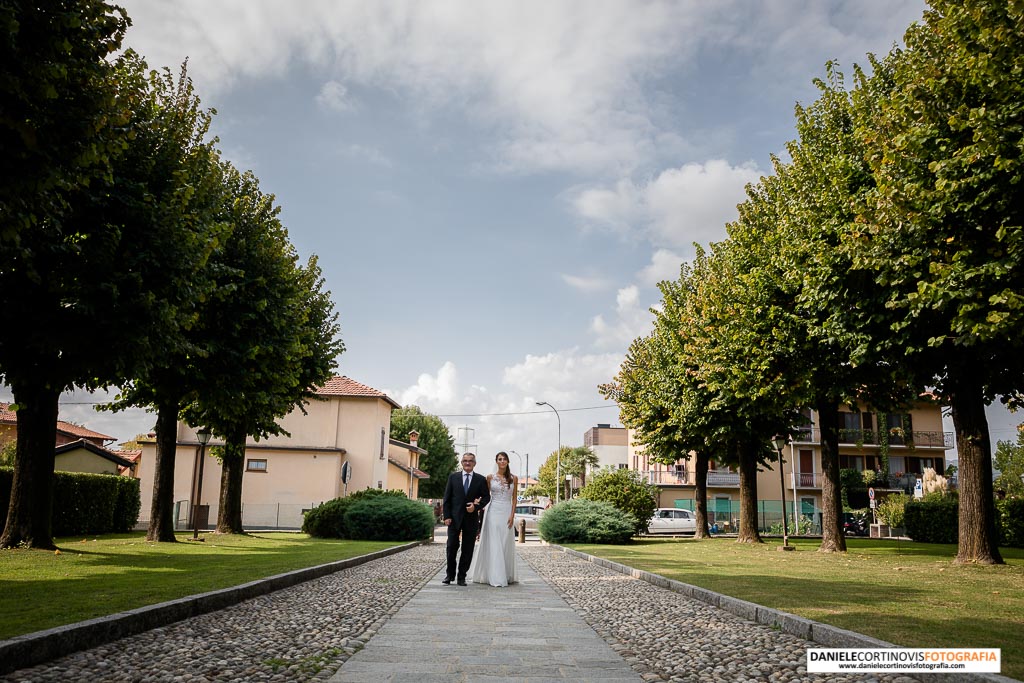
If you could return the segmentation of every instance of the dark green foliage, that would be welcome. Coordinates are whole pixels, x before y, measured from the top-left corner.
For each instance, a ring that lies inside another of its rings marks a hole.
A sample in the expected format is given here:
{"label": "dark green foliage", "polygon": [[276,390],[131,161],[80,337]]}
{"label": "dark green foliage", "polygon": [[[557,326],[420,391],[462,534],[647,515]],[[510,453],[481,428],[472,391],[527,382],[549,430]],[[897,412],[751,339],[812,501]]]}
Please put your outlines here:
{"label": "dark green foliage", "polygon": [[595,474],[580,493],[580,497],[592,501],[602,501],[610,503],[620,510],[632,514],[637,520],[637,525],[634,530],[634,535],[645,531],[657,506],[656,497],[657,487],[644,480],[637,471],[626,469],[605,469]]}
{"label": "dark green foliage", "polygon": [[392,411],[390,437],[407,443],[409,431],[416,430],[419,434],[418,447],[427,451],[427,455],[419,457],[419,468],[430,475],[430,479],[419,481],[419,498],[442,498],[446,486],[448,476],[457,469],[458,463],[453,438],[444,422],[437,416],[425,413],[417,406],[412,405]]}
{"label": "dark green foliage", "polygon": [[344,527],[344,515],[353,500],[349,497],[332,499],[305,513],[302,527],[302,531],[314,537],[325,538],[346,538]]}
{"label": "dark green foliage", "polygon": [[365,489],[353,493],[346,497],[333,499],[324,503],[305,514],[302,531],[315,537],[328,538],[351,538],[345,519],[345,515],[351,506],[360,501],[386,498],[406,498],[402,491],[371,489]]}
{"label": "dark green foliage", "polygon": [[562,502],[548,510],[538,521],[538,530],[541,538],[552,543],[594,543],[623,544],[629,542],[638,526],[637,518],[631,514],[620,510],[610,503],[579,498]]}
{"label": "dark green foliage", "polygon": [[931,543],[958,543],[958,501],[951,497],[907,502],[905,509],[905,526],[907,535],[915,541]]}
{"label": "dark green foliage", "polygon": [[840,470],[839,482],[841,487],[843,504],[844,508],[860,508],[868,506],[867,488],[863,477],[860,471],[851,468],[849,469],[845,468]]}
{"label": "dark green foliage", "polygon": [[1010,547],[1024,548],[1024,499],[1008,499],[996,502],[997,527],[999,534],[999,542],[1001,546]]}
{"label": "dark green foliage", "polygon": [[434,515],[431,507],[423,503],[396,496],[380,496],[358,500],[350,506],[344,517],[345,526],[351,539],[356,540],[413,541],[431,537],[435,524]]}
{"label": "dark green foliage", "polygon": [[[132,530],[137,522],[141,504],[139,479],[127,477],[85,473],[55,472],[53,476],[53,501],[52,530],[54,535],[63,536],[80,534],[123,533]],[[6,513],[13,470],[9,468],[0,468],[0,504]]]}

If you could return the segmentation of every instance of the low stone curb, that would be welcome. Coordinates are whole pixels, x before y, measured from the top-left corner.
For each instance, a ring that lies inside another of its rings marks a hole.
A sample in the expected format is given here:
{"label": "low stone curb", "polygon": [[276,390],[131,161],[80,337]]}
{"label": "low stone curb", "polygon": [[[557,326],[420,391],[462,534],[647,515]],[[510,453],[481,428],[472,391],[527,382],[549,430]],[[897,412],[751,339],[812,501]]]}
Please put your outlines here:
{"label": "low stone curb", "polygon": [[[615,562],[552,543],[551,547],[556,548],[572,556],[709,604],[755,623],[778,628],[783,632],[827,647],[842,648],[895,648],[900,646],[862,634],[811,620],[779,610],[759,605]],[[952,683],[1020,683],[1017,679],[995,674],[973,673],[913,673],[915,677],[925,676],[930,680]]]}
{"label": "low stone curb", "polygon": [[235,586],[181,598],[76,623],[14,637],[0,642],[0,674],[43,663],[74,652],[90,648],[161,626],[228,607],[253,598],[391,555],[430,541],[409,543],[363,555],[321,565],[291,571]]}

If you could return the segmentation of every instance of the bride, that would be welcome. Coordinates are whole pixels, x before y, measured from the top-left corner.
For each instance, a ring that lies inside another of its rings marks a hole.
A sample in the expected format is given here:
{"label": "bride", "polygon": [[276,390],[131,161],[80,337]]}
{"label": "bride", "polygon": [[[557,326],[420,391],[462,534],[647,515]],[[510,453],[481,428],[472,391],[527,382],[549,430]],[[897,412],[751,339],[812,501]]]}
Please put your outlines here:
{"label": "bride", "polygon": [[516,581],[515,535],[513,530],[514,518],[514,499],[517,490],[518,480],[509,469],[509,456],[504,452],[500,452],[496,455],[497,471],[487,477],[491,500],[485,510],[479,545],[473,559],[469,572],[472,582],[499,586],[506,586]]}

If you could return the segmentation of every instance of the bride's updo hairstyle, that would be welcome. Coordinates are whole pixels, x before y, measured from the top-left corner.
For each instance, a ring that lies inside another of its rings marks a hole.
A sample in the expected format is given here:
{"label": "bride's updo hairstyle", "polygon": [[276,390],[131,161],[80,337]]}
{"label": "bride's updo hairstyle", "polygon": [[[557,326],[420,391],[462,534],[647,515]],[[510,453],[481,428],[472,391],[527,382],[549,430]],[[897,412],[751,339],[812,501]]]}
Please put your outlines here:
{"label": "bride's updo hairstyle", "polygon": [[[504,479],[505,484],[510,487],[513,483],[513,476],[509,464],[509,457],[507,453],[503,451],[496,453],[495,459],[496,463],[503,455],[506,463],[506,475]],[[496,477],[500,477],[500,470],[496,470],[495,475]]]}

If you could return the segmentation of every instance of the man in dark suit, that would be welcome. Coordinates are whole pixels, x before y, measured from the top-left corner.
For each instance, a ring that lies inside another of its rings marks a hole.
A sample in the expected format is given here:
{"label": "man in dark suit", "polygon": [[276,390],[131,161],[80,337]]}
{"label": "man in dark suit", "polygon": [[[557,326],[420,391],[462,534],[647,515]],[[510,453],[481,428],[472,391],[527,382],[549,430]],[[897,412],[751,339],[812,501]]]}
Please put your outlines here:
{"label": "man in dark suit", "polygon": [[442,583],[448,586],[456,576],[456,558],[460,545],[460,534],[462,550],[458,563],[457,583],[461,586],[466,586],[466,576],[472,560],[479,525],[480,511],[489,504],[490,497],[486,478],[473,472],[476,462],[475,455],[471,453],[464,453],[461,458],[462,471],[452,473],[448,479],[443,499],[443,513],[444,524],[448,527],[446,576]]}

